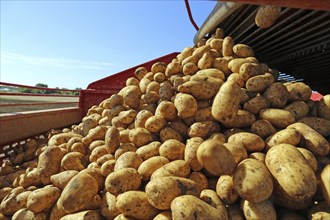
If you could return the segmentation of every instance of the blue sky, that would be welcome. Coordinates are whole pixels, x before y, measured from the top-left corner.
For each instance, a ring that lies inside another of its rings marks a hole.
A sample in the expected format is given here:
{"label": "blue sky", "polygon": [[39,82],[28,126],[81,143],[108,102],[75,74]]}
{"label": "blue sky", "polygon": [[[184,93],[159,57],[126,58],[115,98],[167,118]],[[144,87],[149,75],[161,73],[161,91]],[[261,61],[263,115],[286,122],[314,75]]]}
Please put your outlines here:
{"label": "blue sky", "polygon": [[[73,89],[77,87],[86,88],[89,83],[172,52],[180,52],[183,48],[193,45],[193,38],[196,32],[189,20],[185,5],[183,0],[153,1],[73,1],[56,0],[48,1],[17,1],[1,0],[1,58],[0,81],[5,82],[32,85],[39,83],[44,83],[51,87],[69,88]],[[216,1],[190,1],[190,6],[196,23],[200,27],[215,5]]]}

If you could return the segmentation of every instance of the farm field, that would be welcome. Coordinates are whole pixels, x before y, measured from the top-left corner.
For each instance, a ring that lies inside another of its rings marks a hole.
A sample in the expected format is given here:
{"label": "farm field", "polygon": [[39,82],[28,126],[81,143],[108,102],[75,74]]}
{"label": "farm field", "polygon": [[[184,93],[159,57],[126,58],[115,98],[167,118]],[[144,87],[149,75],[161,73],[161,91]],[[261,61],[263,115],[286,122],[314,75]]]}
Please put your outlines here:
{"label": "farm field", "polygon": [[[48,109],[58,108],[71,107],[78,107],[79,97],[63,97],[55,96],[57,97],[43,96],[20,96],[4,95],[0,95],[0,109],[0,114],[9,113],[13,113],[27,111],[41,110]],[[1,105],[5,104],[26,104],[28,105],[16,106],[1,106]],[[54,104],[43,104],[46,102],[57,102]],[[64,103],[66,102],[78,102],[76,103]],[[29,105],[27,104],[33,103],[33,105]],[[36,105],[34,104],[40,103],[40,105]],[[61,105],[61,102],[65,102],[63,103]]]}

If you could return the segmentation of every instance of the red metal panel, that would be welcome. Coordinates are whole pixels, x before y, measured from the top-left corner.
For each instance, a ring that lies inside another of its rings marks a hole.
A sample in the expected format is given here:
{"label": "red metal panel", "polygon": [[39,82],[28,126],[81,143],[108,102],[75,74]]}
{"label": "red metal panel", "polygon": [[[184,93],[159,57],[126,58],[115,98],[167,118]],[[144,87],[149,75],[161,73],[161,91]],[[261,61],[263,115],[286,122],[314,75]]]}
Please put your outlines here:
{"label": "red metal panel", "polygon": [[86,90],[82,90],[80,93],[79,107],[82,109],[82,117],[84,117],[88,111],[88,109],[94,105],[98,105],[102,101],[107,98],[108,98],[113,94],[117,93],[122,88],[125,86],[126,79],[134,76],[135,69],[142,66],[150,70],[152,65],[157,62],[163,62],[168,64],[180,53],[174,52],[139,65],[133,67],[102,79],[96,81],[89,84]]}

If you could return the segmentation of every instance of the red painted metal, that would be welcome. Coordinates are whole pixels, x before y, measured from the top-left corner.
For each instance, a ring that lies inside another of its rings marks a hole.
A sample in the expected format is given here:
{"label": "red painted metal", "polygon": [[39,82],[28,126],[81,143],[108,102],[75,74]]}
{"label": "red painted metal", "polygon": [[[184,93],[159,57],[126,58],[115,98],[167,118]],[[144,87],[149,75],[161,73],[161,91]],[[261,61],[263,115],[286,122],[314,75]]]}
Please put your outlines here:
{"label": "red painted metal", "polygon": [[89,84],[86,90],[81,90],[80,94],[79,107],[82,108],[83,116],[87,114],[89,108],[94,105],[98,105],[102,101],[107,98],[109,98],[113,94],[117,93],[122,88],[125,86],[126,79],[130,77],[135,77],[134,73],[137,68],[143,66],[150,71],[153,64],[157,62],[163,62],[167,64],[171,62],[179,53],[178,52],[174,52],[147,62],[133,67],[112,75],[96,81]]}
{"label": "red painted metal", "polygon": [[199,28],[195,22],[192,16],[191,9],[190,10],[189,0],[184,0],[185,2],[186,7],[187,11],[190,21],[196,30],[197,32],[199,29]]}

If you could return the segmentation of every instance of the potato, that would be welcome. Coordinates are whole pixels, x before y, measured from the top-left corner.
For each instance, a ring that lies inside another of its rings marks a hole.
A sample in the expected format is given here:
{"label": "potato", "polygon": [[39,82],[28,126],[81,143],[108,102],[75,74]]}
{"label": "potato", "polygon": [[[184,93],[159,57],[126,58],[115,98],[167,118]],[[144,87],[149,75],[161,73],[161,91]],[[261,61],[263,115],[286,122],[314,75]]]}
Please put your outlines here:
{"label": "potato", "polygon": [[67,170],[59,173],[55,174],[50,177],[51,182],[53,185],[61,190],[63,190],[67,184],[73,177],[79,173],[77,170]]}
{"label": "potato", "polygon": [[245,86],[245,82],[242,76],[243,75],[241,75],[238,73],[232,73],[228,76],[227,81],[231,81],[236,83],[237,84],[242,88]]}
{"label": "potato", "polygon": [[[120,92],[117,94],[121,94],[123,97],[124,101],[124,105],[127,106],[128,106],[133,109],[137,109],[138,108],[140,104],[140,100],[142,93],[141,89],[138,86],[132,85],[128,86],[127,86],[123,89],[122,94]],[[141,81],[140,82],[141,84]]]}
{"label": "potato", "polygon": [[266,157],[265,153],[259,152],[252,152],[254,153],[250,153],[248,156],[248,158],[256,159],[257,160],[263,163],[265,163],[265,155]]}
{"label": "potato", "polygon": [[248,57],[253,57],[254,55],[253,49],[249,46],[244,44],[236,44],[233,48],[233,52],[239,57],[245,58]]}
{"label": "potato", "polygon": [[181,142],[177,140],[173,139],[169,139],[162,143],[162,144],[159,149],[159,154],[164,157],[171,161],[175,160],[179,160],[184,158],[184,155],[185,145]]}
{"label": "potato", "polygon": [[116,161],[115,159],[111,159],[107,161],[102,164],[101,169],[101,174],[105,177],[106,177],[115,170],[114,169],[114,168]]}
{"label": "potato", "polygon": [[157,141],[154,141],[137,149],[136,152],[136,153],[142,157],[143,161],[147,160],[147,159],[152,157],[155,156],[159,156],[159,148],[161,145],[161,143]]}
{"label": "potato", "polygon": [[200,191],[201,191],[208,188],[208,180],[206,176],[201,172],[191,172],[187,178],[193,180],[198,186]]}
{"label": "potato", "polygon": [[137,114],[134,122],[135,128],[140,128],[138,127],[145,128],[145,124],[146,120],[152,116],[153,116],[152,112],[151,112],[147,110],[142,110],[137,113]]}
{"label": "potato", "polygon": [[238,205],[234,203],[235,204],[229,205],[227,207],[228,219],[237,220],[243,220],[245,219],[244,215]]}
{"label": "potato", "polygon": [[224,204],[215,191],[211,189],[203,189],[205,190],[201,191],[200,196],[199,198],[208,204],[216,208],[220,211],[222,217],[226,219],[227,217],[227,213],[226,208]]}
{"label": "potato", "polygon": [[[154,207],[161,210],[167,210],[170,208],[172,200],[179,196],[184,195],[188,195],[199,196],[200,192],[197,185],[194,181],[180,177],[169,176],[165,177],[157,178],[151,180],[145,187],[146,195],[147,193],[149,203]],[[173,213],[173,208],[172,211]]]}
{"label": "potato", "polygon": [[271,174],[268,170],[264,163],[263,163],[251,158],[248,158],[239,163],[233,175],[233,180],[234,188],[238,195],[242,198],[254,203],[258,203],[263,201],[267,199],[272,195],[273,189],[273,180]]}
{"label": "potato", "polygon": [[[14,213],[11,219],[13,220],[30,219],[39,220],[43,220],[48,218],[48,214],[46,212],[34,213],[31,211],[25,208],[23,208]],[[0,217],[0,219],[4,219],[2,218]]]}
{"label": "potato", "polygon": [[[249,92],[262,92],[266,89],[272,84],[274,83],[276,79],[275,78],[272,74],[268,73],[266,73],[262,75],[257,75],[250,78],[246,81],[246,87]],[[261,63],[260,65],[259,63],[259,69],[260,67]]]}
{"label": "potato", "polygon": [[212,114],[215,119],[221,122],[224,122],[232,120],[236,115],[238,111],[239,106],[240,98],[241,97],[236,94],[240,94],[240,88],[236,83],[226,81],[220,88],[220,89],[214,98],[212,106]]}
{"label": "potato", "polygon": [[309,107],[308,106],[305,102],[301,101],[295,101],[291,103],[283,108],[284,110],[288,110],[289,111],[294,115],[296,120],[297,120],[308,115],[309,111]]}
{"label": "potato", "polygon": [[228,67],[231,71],[231,72],[235,73],[239,73],[240,69],[241,66],[245,63],[258,63],[257,59],[256,59],[253,57],[250,57],[246,58],[236,58],[229,61],[228,66]]}
{"label": "potato", "polygon": [[307,125],[300,122],[297,122],[287,127],[289,128],[293,128],[297,130],[302,135],[303,139],[303,146],[307,149],[311,151],[315,156],[325,156],[329,153],[330,147],[330,145],[328,141],[321,135],[316,131]]}
{"label": "potato", "polygon": [[289,92],[288,99],[290,101],[304,101],[308,100],[311,96],[312,92],[312,90],[309,86],[302,82],[295,82],[297,83],[293,83],[287,86],[288,94]]}
{"label": "potato", "polygon": [[61,192],[59,188],[49,185],[42,188],[38,189],[37,189],[30,193],[28,197],[26,207],[31,211],[35,213],[43,212],[49,210],[54,205],[61,194]]}
{"label": "potato", "polygon": [[150,177],[151,180],[158,178],[169,176],[186,177],[188,176],[190,172],[190,168],[188,163],[186,161],[182,160],[175,160],[174,161],[170,161],[170,162],[165,164],[159,168],[154,171]]}
{"label": "potato", "polygon": [[160,72],[164,73],[166,69],[166,63],[162,62],[158,62],[154,63],[151,67],[151,72],[155,73]]}
{"label": "potato", "polygon": [[228,143],[234,143],[232,144],[242,145],[246,150],[248,152],[262,151],[264,149],[265,145],[265,144],[264,140],[260,137],[258,135],[247,132],[240,132],[230,136],[228,139]]}
{"label": "potato", "polygon": [[163,127],[164,128],[167,123],[166,119],[164,117],[160,116],[152,116],[146,120],[145,124],[145,128],[150,132],[156,133],[160,131]]}
{"label": "potato", "polygon": [[223,202],[227,205],[232,204],[238,199],[238,195],[234,188],[233,177],[229,175],[223,175],[219,177],[219,178],[216,185],[216,192],[217,194]]}
{"label": "potato", "polygon": [[204,53],[202,57],[199,60],[197,64],[198,68],[202,70],[203,69],[207,69],[212,67],[213,61],[213,57],[210,52],[205,52],[207,53]]}
{"label": "potato", "polygon": [[315,173],[317,171],[318,167],[318,163],[316,158],[313,154],[313,153],[308,150],[304,148],[297,147],[297,148],[303,155],[306,159],[308,162],[308,163]]}
{"label": "potato", "polygon": [[288,128],[286,129],[280,130],[280,131],[270,136],[266,139],[266,142],[267,150],[272,147],[283,143],[290,144],[294,146],[296,146],[299,144],[301,137],[301,135],[296,129],[292,128]]}
{"label": "potato", "polygon": [[212,38],[214,37],[210,38],[210,42],[209,43],[211,48],[216,50],[221,51],[222,49],[223,39],[217,38]]}
{"label": "potato", "polygon": [[207,80],[200,81],[196,81],[196,77],[195,80],[191,80],[184,83],[177,88],[179,92],[191,94],[193,97],[199,100],[208,100],[210,99],[216,94],[220,87],[223,83],[223,81],[214,77],[212,77],[208,76]]}
{"label": "potato", "polygon": [[243,63],[240,67],[239,71],[239,75],[241,76],[244,81],[248,81],[250,78],[255,76],[261,74],[260,68],[258,63],[252,63],[246,62],[248,63]]}
{"label": "potato", "polygon": [[140,80],[148,73],[148,70],[144,67],[138,67],[137,69],[136,67],[134,74],[135,72],[136,77]]}
{"label": "potato", "polygon": [[100,212],[102,215],[103,216],[108,219],[114,219],[118,214],[119,216],[120,212],[116,207],[116,201],[117,197],[112,194],[108,192],[106,192],[103,197],[102,200],[102,202],[100,208]]}
{"label": "potato", "polygon": [[93,198],[97,194],[98,190],[98,184],[95,178],[91,175],[87,173],[80,172],[72,178],[63,190],[59,199],[58,200],[58,206],[62,209],[67,213],[73,213],[78,211],[82,208],[87,206],[87,205]]}
{"label": "potato", "polygon": [[138,173],[142,176],[142,180],[146,181],[150,181],[149,180],[153,172],[164,165],[169,163],[169,160],[166,158],[162,156],[154,156],[142,162],[138,169]]}
{"label": "potato", "polygon": [[164,73],[158,72],[157,74],[156,72],[153,78],[154,81],[160,83],[161,83],[166,80],[166,77]]}
{"label": "potato", "polygon": [[266,29],[272,26],[280,15],[281,13],[281,7],[268,5],[264,5],[259,7],[257,13],[255,17],[255,22],[257,26],[263,29]]}
{"label": "potato", "polygon": [[229,150],[234,158],[234,160],[237,166],[242,160],[247,159],[248,155],[247,151],[243,144],[235,141],[231,142],[225,143],[223,145]]}
{"label": "potato", "polygon": [[326,165],[321,172],[321,177],[320,182],[322,193],[324,198],[327,203],[328,206],[330,206],[330,189],[329,185],[330,177],[330,164]]}
{"label": "potato", "polygon": [[197,158],[200,163],[207,171],[213,175],[218,176],[225,174],[230,174],[234,171],[236,164],[234,159],[232,155],[229,150],[225,147],[221,141],[215,140],[206,140],[198,147],[197,154]]}
{"label": "potato", "polygon": [[261,119],[264,119],[268,121],[274,126],[277,128],[285,128],[291,124],[292,124],[295,122],[295,118],[293,114],[290,112],[286,110],[274,108],[267,108],[262,110],[261,110],[259,114]]}
{"label": "potato", "polygon": [[136,169],[132,168],[122,168],[122,169],[114,171],[114,172],[109,174],[106,179],[105,182],[105,186],[106,190],[112,194],[117,196],[119,194],[129,190],[135,190],[139,188],[141,183],[141,176]]}
{"label": "potato", "polygon": [[321,98],[321,99],[317,104],[317,113],[318,117],[320,117],[324,118],[328,120],[330,120],[330,95],[326,95]]}
{"label": "potato", "polygon": [[177,57],[180,63],[181,62],[186,58],[192,55],[193,51],[193,47],[187,47],[182,50],[182,51]]}
{"label": "potato", "polygon": [[218,209],[210,205],[197,197],[196,197],[192,195],[184,195],[177,197],[173,200],[171,204],[172,218],[175,220],[182,219],[180,220],[188,219],[186,220],[193,219],[228,219],[227,213],[226,211],[222,212]]}
{"label": "potato", "polygon": [[163,117],[168,121],[171,121],[175,119],[177,115],[177,111],[175,105],[171,102],[167,101],[163,101],[161,102],[160,102],[156,109],[155,115]]}
{"label": "potato", "polygon": [[148,197],[146,193],[141,191],[128,191],[118,195],[117,199],[116,204],[117,209],[126,216],[131,217],[137,219],[151,219],[155,217],[160,211],[151,205],[148,201]]}
{"label": "potato", "polygon": [[96,140],[100,140],[104,139],[106,131],[107,131],[107,127],[105,126],[98,126],[96,127],[91,129],[85,137],[83,137],[82,142],[84,146],[88,146],[90,144],[94,141]]}
{"label": "potato", "polygon": [[320,134],[325,137],[330,136],[330,120],[324,119],[325,118],[315,117],[304,117],[300,119],[297,121],[303,123],[307,125],[316,131]]}
{"label": "potato", "polygon": [[153,138],[151,134],[147,129],[143,128],[135,128],[130,131],[129,136],[130,141],[136,146],[139,147],[147,144],[153,141]]}
{"label": "potato", "polygon": [[199,146],[204,140],[203,139],[198,137],[196,137],[188,139],[186,144],[184,156],[184,160],[188,162],[190,166],[190,168],[194,171],[198,171],[202,169],[202,165],[199,162],[197,158],[197,154],[196,153]]}
{"label": "potato", "polygon": [[63,157],[61,161],[61,167],[65,170],[75,170],[80,171],[86,168],[88,163],[88,159],[82,154],[78,152],[70,152]]}
{"label": "potato", "polygon": [[316,177],[312,169],[309,165],[307,161],[304,157],[295,146],[288,144],[280,144],[271,148],[266,154],[265,163],[268,169],[271,173],[275,179],[274,184],[274,191],[273,195],[275,200],[275,204],[276,204],[282,207],[289,208],[295,210],[299,210],[307,207],[310,205],[317,188]]}
{"label": "potato", "polygon": [[11,192],[12,188],[10,187],[3,187],[5,188],[1,188],[0,191],[0,201],[1,201]]}
{"label": "potato", "polygon": [[191,75],[195,74],[198,70],[198,68],[196,64],[191,62],[186,63],[184,66],[183,64],[183,68],[182,71],[184,75]]}
{"label": "potato", "polygon": [[162,129],[159,134],[160,138],[160,139],[162,143],[166,141],[166,140],[173,139],[177,140],[181,142],[183,141],[183,137],[180,135],[181,134],[172,128],[170,127],[166,127]]}
{"label": "potato", "polygon": [[12,189],[10,193],[3,199],[0,205],[0,212],[5,215],[9,215],[8,216],[12,215],[17,211],[20,209],[24,208],[26,206],[27,200],[28,197],[31,192],[29,191],[24,192],[24,188],[22,187],[17,187],[13,189]]}
{"label": "potato", "polygon": [[231,72],[232,71],[228,68],[228,64],[230,62],[226,59],[222,57],[218,57],[213,60],[213,68],[219,69],[221,71],[228,77]]}
{"label": "potato", "polygon": [[234,118],[230,121],[222,122],[222,125],[228,128],[232,127],[233,128],[243,128],[250,127],[256,120],[256,119],[255,115],[248,111],[239,109],[235,118]]}
{"label": "potato", "polygon": [[168,64],[166,69],[165,74],[168,77],[172,77],[170,76],[175,75],[181,73],[182,69],[180,63],[178,62],[172,62]]}
{"label": "potato", "polygon": [[167,211],[163,211],[154,217],[153,220],[172,220],[172,214],[170,210],[165,210]]}
{"label": "potato", "polygon": [[54,146],[52,145],[58,146],[63,143],[67,143],[72,137],[82,137],[81,135],[72,133],[59,133],[54,135],[50,138],[49,138],[48,142],[48,146]]}
{"label": "potato", "polygon": [[282,83],[276,82],[269,86],[263,94],[263,95],[270,103],[271,107],[278,108],[283,108],[286,104],[288,102],[288,98],[289,94],[287,89]]}
{"label": "potato", "polygon": [[194,50],[192,55],[194,55],[198,57],[199,60],[203,55],[205,53],[209,51],[210,51],[211,48],[210,45],[202,45],[204,46],[200,46]]}
{"label": "potato", "polygon": [[118,158],[117,159],[114,167],[114,171],[116,171],[125,168],[131,168],[138,169],[138,168],[143,161],[142,157],[138,154],[135,152],[131,152],[129,151],[124,153]]}
{"label": "potato", "polygon": [[194,116],[197,110],[197,103],[195,99],[192,95],[182,93],[178,93],[175,98],[174,103],[176,110],[177,108],[178,116],[180,116],[182,118],[186,118]]}
{"label": "potato", "polygon": [[19,179],[19,186],[26,188],[30,186],[37,186],[42,185],[41,179],[40,177],[39,170],[37,168],[33,168],[33,169]]}
{"label": "potato", "polygon": [[[178,133],[183,137],[187,137],[188,135],[188,130],[189,128],[182,119],[175,119],[177,120],[170,121],[169,124],[170,128],[174,130]],[[198,111],[195,113],[198,114]]]}
{"label": "potato", "polygon": [[188,63],[194,63],[196,66],[199,60],[199,57],[195,54],[196,55],[191,55],[187,57],[183,60],[182,61],[182,66],[183,66]]}
{"label": "potato", "polygon": [[100,213],[98,211],[94,210],[85,210],[87,211],[82,211],[77,213],[66,215],[61,218],[61,220],[77,220],[75,219],[84,220],[92,219],[95,220],[100,220],[102,219]]}
{"label": "potato", "polygon": [[277,132],[274,126],[268,121],[264,119],[261,119],[256,121],[251,125],[251,132],[263,138],[265,138]]}
{"label": "potato", "polygon": [[242,208],[244,215],[247,220],[263,219],[276,220],[277,218],[277,214],[275,208],[273,204],[270,200],[266,200],[258,203],[254,203],[250,201],[246,200],[243,200],[241,203]]}
{"label": "potato", "polygon": [[91,162],[95,162],[100,158],[105,155],[108,154],[107,146],[105,144],[100,146],[99,146],[93,149],[89,157],[89,161]]}
{"label": "potato", "polygon": [[261,110],[265,108],[269,108],[270,107],[270,103],[265,97],[261,96],[257,96],[253,98],[252,98],[245,103],[243,107],[243,109],[249,111],[254,114],[258,114]]}
{"label": "potato", "polygon": [[65,152],[61,150],[62,149],[56,146],[48,146],[43,153],[40,154],[38,161],[38,167],[37,165],[39,177],[43,185],[44,184],[45,185],[50,183],[50,177],[54,174],[58,173],[60,171],[61,165],[61,161],[65,154]]}
{"label": "potato", "polygon": [[197,122],[191,125],[188,131],[188,136],[192,138],[192,137],[196,137],[207,138],[213,133],[218,132],[220,132],[220,126],[217,122],[211,121],[204,121],[202,122]]}
{"label": "potato", "polygon": [[234,44],[235,46],[233,38],[232,38],[229,36],[228,36],[224,38],[222,46],[222,55],[225,56],[231,56],[235,53],[233,51]]}

